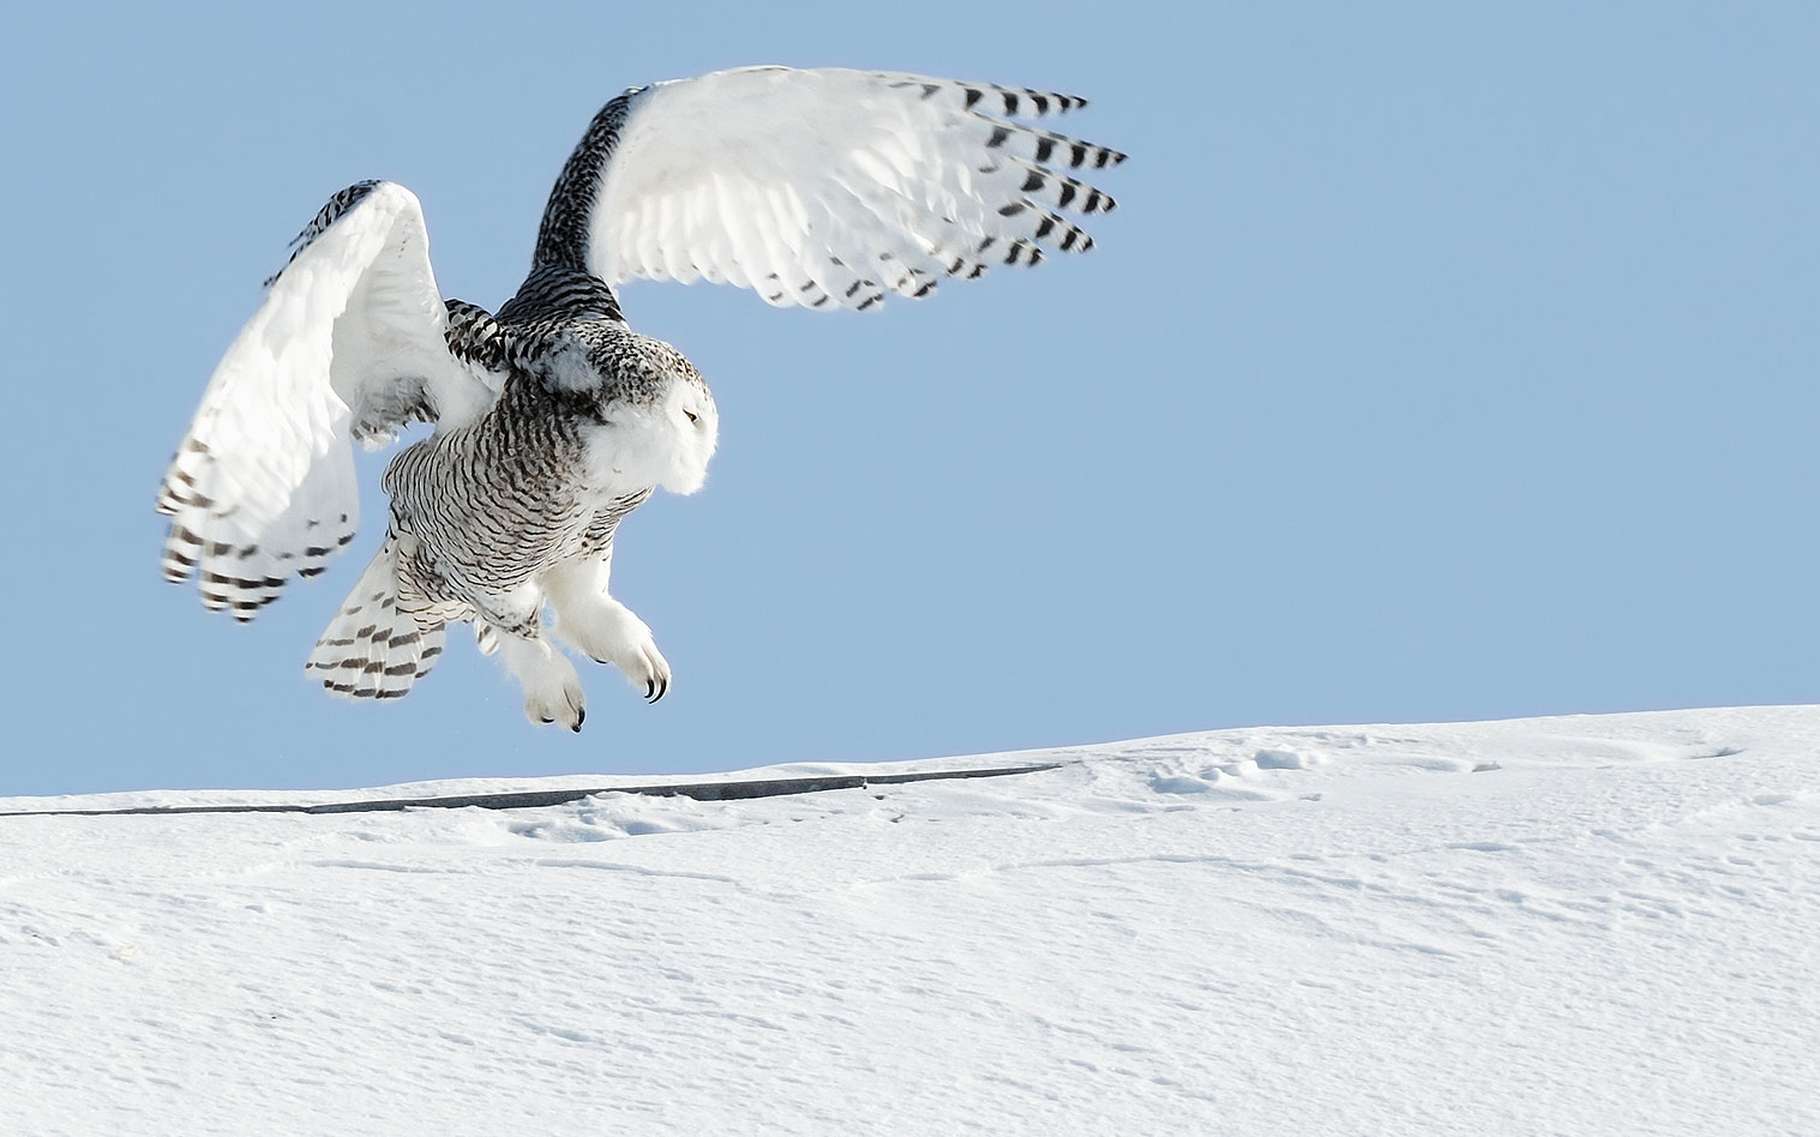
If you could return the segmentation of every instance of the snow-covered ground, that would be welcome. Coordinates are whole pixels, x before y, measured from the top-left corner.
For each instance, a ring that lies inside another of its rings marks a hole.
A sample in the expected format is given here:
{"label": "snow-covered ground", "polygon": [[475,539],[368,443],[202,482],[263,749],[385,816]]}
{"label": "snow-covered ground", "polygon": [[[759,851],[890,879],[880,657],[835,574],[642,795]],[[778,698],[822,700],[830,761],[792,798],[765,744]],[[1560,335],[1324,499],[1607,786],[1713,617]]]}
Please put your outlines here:
{"label": "snow-covered ground", "polygon": [[[604,796],[566,807],[506,812],[0,819],[0,1135],[723,1134],[1820,1134],[1820,708],[1766,708],[1454,725],[1235,730],[1025,755],[1070,762],[1053,773],[727,803]],[[3,810],[361,796],[171,793],[0,801]],[[374,796],[553,787],[555,780],[392,786]],[[928,765],[1008,764],[1003,754]],[[792,775],[840,768],[793,766],[753,774]]]}

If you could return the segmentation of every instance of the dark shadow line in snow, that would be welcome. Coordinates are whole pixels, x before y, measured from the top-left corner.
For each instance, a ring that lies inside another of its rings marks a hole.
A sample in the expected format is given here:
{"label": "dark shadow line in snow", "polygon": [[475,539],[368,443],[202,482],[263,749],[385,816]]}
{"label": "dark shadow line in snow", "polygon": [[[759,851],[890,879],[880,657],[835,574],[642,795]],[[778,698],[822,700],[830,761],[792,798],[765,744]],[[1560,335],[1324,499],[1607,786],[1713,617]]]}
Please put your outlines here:
{"label": "dark shadow line in snow", "polygon": [[499,810],[546,807],[571,803],[593,796],[616,793],[658,797],[685,797],[700,801],[739,800],[928,781],[998,777],[1036,773],[1057,769],[1069,763],[1060,762],[1013,767],[968,769],[866,775],[829,775],[799,778],[625,786],[397,799],[387,799],[310,804],[237,804],[0,812],[0,818],[26,817],[224,814],[251,813],[335,814],[426,809],[477,808]]}

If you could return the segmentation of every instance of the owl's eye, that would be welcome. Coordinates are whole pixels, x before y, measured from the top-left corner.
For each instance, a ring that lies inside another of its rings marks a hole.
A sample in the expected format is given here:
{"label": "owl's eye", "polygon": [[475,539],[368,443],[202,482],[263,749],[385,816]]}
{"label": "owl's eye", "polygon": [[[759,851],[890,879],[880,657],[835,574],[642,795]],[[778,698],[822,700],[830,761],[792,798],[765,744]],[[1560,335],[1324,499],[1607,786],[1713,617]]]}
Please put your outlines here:
{"label": "owl's eye", "polygon": [[693,411],[685,409],[683,412],[692,424],[699,424],[699,416]]}

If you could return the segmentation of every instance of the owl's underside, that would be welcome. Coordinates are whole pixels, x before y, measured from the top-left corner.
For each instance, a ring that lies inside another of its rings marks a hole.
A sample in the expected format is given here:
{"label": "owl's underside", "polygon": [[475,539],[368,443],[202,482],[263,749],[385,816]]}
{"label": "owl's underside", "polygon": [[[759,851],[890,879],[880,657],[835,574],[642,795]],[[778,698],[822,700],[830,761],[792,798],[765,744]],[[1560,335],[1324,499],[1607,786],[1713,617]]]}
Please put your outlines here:
{"label": "owl's underside", "polygon": [[524,688],[527,716],[579,730],[586,714],[580,680],[560,644],[619,668],[654,702],[668,690],[671,672],[647,625],[607,592],[616,526],[660,486],[686,494],[700,488],[718,436],[718,414],[705,381],[681,353],[628,327],[613,289],[631,277],[735,283],[777,306],[872,311],[890,294],[920,299],[946,278],[975,279],[995,264],[1036,265],[1046,250],[1086,251],[1093,241],[1060,211],[1109,212],[1113,200],[1066,171],[1116,166],[1124,155],[1016,121],[1084,106],[1072,96],[887,73],[763,67],[632,89],[602,108],[560,174],[543,217],[530,276],[496,315],[436,290],[418,200],[396,183],[363,181],[333,196],[304,231],[261,306],[224,357],[160,490],[159,510],[172,516],[163,559],[168,579],[199,578],[205,606],[250,620],[293,576],[317,576],[358,524],[351,444],[384,441],[410,422],[433,422],[435,433],[398,453],[383,478],[390,505],[387,538],[310,654],[308,669],[333,694],[398,699],[434,666],[450,624],[473,623],[483,651],[497,653]]}

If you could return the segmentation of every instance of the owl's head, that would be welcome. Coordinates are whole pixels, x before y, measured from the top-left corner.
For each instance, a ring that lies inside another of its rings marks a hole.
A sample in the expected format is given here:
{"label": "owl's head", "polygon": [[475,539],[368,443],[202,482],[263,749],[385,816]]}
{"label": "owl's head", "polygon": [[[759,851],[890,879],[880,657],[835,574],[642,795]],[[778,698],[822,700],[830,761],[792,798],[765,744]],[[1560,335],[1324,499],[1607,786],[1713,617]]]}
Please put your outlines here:
{"label": "owl's head", "polygon": [[560,365],[569,373],[562,384],[572,397],[579,396],[585,411],[581,433],[593,488],[616,495],[657,486],[679,494],[691,494],[702,488],[718,437],[718,410],[705,380],[691,362],[668,343],[622,330],[608,341],[584,346],[586,363],[573,356]]}
{"label": "owl's head", "polygon": [[655,461],[661,471],[655,483],[676,494],[693,494],[703,486],[718,439],[718,409],[708,385],[693,364],[667,345],[662,345],[674,358],[675,366],[662,390],[646,411],[652,421],[648,431]]}

